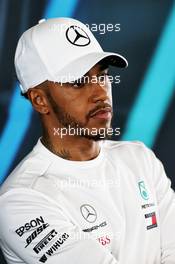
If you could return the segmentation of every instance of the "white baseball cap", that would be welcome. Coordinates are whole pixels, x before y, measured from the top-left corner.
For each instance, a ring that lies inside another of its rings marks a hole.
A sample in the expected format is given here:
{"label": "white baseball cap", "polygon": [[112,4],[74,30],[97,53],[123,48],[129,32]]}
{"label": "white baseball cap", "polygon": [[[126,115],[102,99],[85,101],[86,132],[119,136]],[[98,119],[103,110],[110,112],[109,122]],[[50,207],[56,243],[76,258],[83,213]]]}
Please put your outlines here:
{"label": "white baseball cap", "polygon": [[71,82],[80,78],[85,74],[98,62],[105,58],[108,60],[108,64],[122,68],[127,67],[128,63],[124,57],[116,53],[104,52],[103,50],[94,36],[87,26],[79,21],[71,18],[54,18],[46,20],[42,19],[38,24],[24,32],[18,42],[15,55],[15,66],[16,72],[20,85],[22,93],[26,93],[29,88],[32,88],[47,80],[62,83]]}

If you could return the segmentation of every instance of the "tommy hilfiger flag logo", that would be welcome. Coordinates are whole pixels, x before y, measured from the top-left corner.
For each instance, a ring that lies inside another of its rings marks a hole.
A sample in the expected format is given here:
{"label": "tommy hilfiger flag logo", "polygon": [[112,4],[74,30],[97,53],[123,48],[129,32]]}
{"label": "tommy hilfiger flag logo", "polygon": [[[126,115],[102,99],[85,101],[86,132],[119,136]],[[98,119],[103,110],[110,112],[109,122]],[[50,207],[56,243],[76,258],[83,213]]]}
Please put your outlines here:
{"label": "tommy hilfiger flag logo", "polygon": [[147,226],[147,230],[157,227],[157,222],[156,213],[155,212],[151,212],[153,213],[145,214],[145,215]]}

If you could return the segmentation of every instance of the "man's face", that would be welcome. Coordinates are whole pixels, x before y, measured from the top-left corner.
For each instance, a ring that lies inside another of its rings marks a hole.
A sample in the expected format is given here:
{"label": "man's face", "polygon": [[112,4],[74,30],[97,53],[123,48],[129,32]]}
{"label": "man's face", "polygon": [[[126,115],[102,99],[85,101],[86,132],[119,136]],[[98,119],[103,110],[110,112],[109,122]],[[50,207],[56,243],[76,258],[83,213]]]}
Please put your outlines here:
{"label": "man's face", "polygon": [[67,83],[63,84],[48,82],[48,87],[47,98],[49,101],[54,117],[62,127],[69,127],[77,129],[78,128],[86,128],[83,133],[81,132],[81,136],[95,140],[99,140],[102,139],[102,133],[107,139],[107,129],[111,127],[112,111],[112,103],[111,88],[111,84],[108,78],[108,69],[105,65],[101,64],[97,64],[80,80],[73,83]]}

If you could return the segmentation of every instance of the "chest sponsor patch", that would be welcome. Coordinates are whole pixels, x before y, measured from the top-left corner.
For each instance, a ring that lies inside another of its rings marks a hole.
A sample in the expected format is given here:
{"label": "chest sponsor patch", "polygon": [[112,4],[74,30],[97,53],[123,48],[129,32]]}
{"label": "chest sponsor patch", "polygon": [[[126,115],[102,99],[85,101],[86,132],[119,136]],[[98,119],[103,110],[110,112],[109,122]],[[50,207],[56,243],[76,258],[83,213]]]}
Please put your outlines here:
{"label": "chest sponsor patch", "polygon": [[15,231],[17,235],[21,237],[21,236],[30,230],[33,230],[37,228],[37,227],[42,225],[45,224],[44,220],[42,216],[38,217],[34,219],[33,219],[26,223],[22,226],[21,226],[17,229]]}
{"label": "chest sponsor patch", "polygon": [[148,200],[149,199],[149,195],[145,185],[145,182],[143,181],[139,181],[138,184],[139,189],[141,197],[145,200]]}
{"label": "chest sponsor patch", "polygon": [[101,224],[93,226],[93,227],[81,230],[84,232],[92,232],[93,230],[97,230],[99,228],[107,226],[107,222],[105,221],[101,223]]}
{"label": "chest sponsor patch", "polygon": [[140,207],[143,209],[144,209],[155,206],[155,203],[147,203],[149,204],[144,204]]}
{"label": "chest sponsor patch", "polygon": [[26,244],[25,248],[28,247],[35,238],[46,229],[49,225],[47,222],[46,224],[44,224],[40,226],[33,232],[32,233],[26,240]]}
{"label": "chest sponsor patch", "polygon": [[54,228],[53,230],[46,235],[33,249],[36,253],[37,255],[42,249],[43,251],[43,249],[46,245],[50,243],[51,239],[52,241],[54,237],[58,234],[55,230]]}
{"label": "chest sponsor patch", "polygon": [[60,248],[63,244],[69,237],[70,236],[66,233],[65,233],[61,235],[52,245],[39,260],[40,262],[45,263],[47,261],[48,257],[51,257],[56,251],[60,249]]}
{"label": "chest sponsor patch", "polygon": [[152,213],[145,214],[146,223],[147,229],[148,230],[149,230],[158,226],[157,223],[156,213],[154,212],[150,212]]}
{"label": "chest sponsor patch", "polygon": [[82,206],[81,204],[80,210],[81,214],[86,221],[90,223],[94,223],[97,219],[97,213],[94,207],[88,204],[83,204]]}

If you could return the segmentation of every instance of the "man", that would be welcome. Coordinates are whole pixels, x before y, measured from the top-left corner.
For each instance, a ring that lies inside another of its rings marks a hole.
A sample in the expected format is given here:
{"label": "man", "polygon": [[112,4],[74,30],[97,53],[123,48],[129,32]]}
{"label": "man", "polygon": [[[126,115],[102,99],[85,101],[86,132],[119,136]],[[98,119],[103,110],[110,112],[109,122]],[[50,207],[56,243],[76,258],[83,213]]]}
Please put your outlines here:
{"label": "man", "polygon": [[1,210],[0,219],[0,243],[8,264],[21,263],[33,264],[42,263],[51,264],[64,263],[87,264],[91,263],[98,264],[175,264],[175,197],[161,163],[149,149],[139,142],[119,142],[105,141],[111,134],[112,103],[111,92],[111,84],[107,73],[109,65],[120,67],[127,67],[127,61],[119,54],[104,52],[95,38],[86,26],[77,20],[66,18],[61,18],[44,21],[25,32],[20,39],[17,48],[15,58],[15,65],[18,78],[21,84],[22,93],[30,100],[35,110],[39,113],[43,128],[43,134],[34,148],[9,176],[1,188],[0,205]]}

